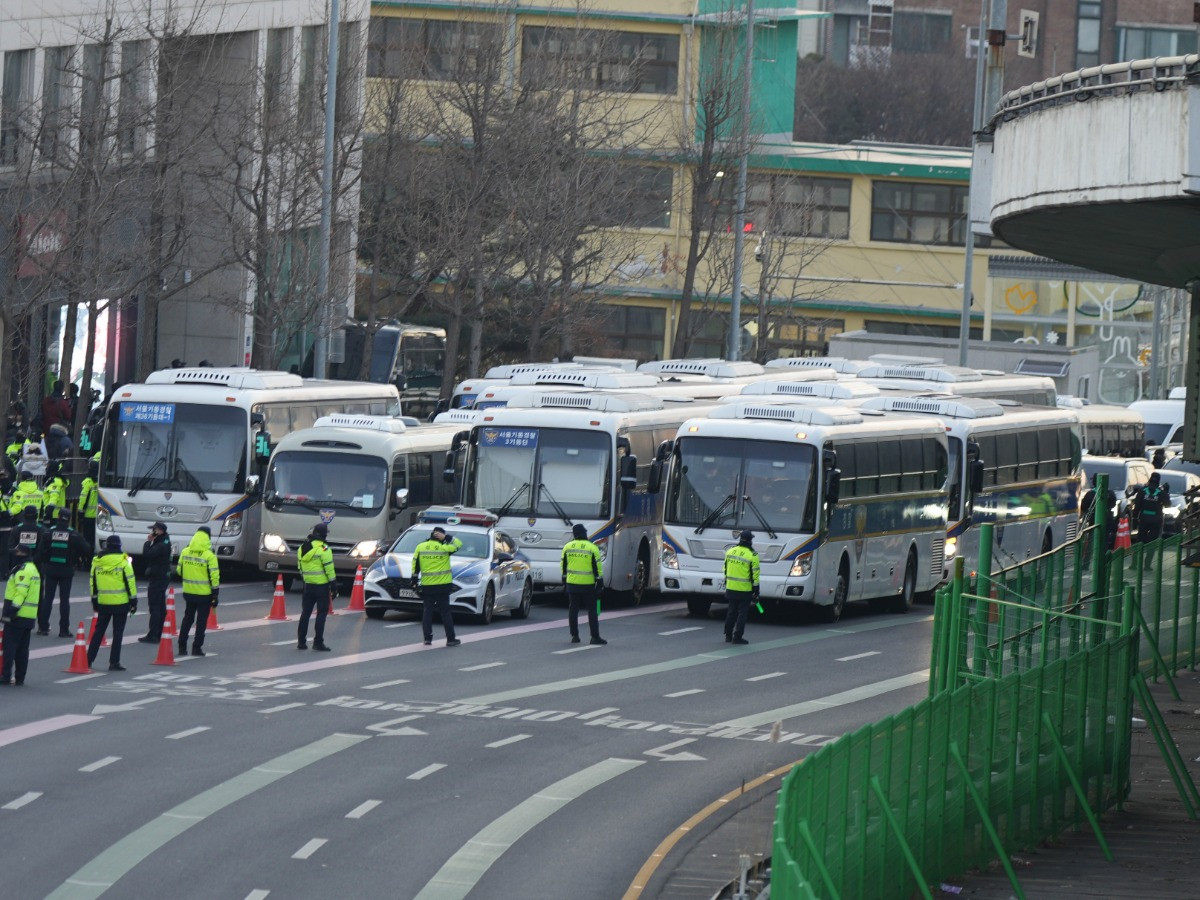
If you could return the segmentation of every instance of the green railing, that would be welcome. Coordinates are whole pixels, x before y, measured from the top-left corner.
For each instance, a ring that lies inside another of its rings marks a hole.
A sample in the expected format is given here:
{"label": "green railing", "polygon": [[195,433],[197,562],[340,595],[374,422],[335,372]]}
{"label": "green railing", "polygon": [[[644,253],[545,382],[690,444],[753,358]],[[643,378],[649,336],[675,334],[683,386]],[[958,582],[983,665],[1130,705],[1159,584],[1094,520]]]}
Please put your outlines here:
{"label": "green railing", "polygon": [[[916,705],[821,748],[788,775],[781,786],[773,838],[772,893],[776,898],[906,898],[918,893],[930,898],[929,885],[998,859],[1006,869],[1017,897],[1025,897],[1009,862],[1010,851],[1088,823],[1108,856],[1096,815],[1122,802],[1129,790],[1130,721],[1135,694],[1155,733],[1181,798],[1193,818],[1200,800],[1141,676],[1171,676],[1173,671],[1196,664],[1200,572],[1181,566],[1180,537],[1109,553],[1096,536],[1107,534],[1102,511],[1099,522],[1066,546],[991,574],[965,578],[960,561],[952,584],[936,592],[929,698]],[[990,525],[982,527],[979,573],[992,573]]]}

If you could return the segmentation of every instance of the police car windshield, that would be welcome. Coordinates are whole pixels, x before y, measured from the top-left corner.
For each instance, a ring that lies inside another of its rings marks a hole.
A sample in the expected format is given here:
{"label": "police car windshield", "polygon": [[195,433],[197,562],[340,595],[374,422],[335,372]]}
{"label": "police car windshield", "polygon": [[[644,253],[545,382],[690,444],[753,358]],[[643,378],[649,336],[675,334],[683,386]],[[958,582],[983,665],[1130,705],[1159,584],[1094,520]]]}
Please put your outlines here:
{"label": "police car windshield", "polygon": [[[462,542],[463,547],[454,554],[454,558],[491,558],[492,541],[489,535],[484,533],[456,531],[454,526],[445,526],[448,531]],[[434,525],[413,527],[400,536],[390,552],[397,553],[412,553],[420,542],[429,541]]]}

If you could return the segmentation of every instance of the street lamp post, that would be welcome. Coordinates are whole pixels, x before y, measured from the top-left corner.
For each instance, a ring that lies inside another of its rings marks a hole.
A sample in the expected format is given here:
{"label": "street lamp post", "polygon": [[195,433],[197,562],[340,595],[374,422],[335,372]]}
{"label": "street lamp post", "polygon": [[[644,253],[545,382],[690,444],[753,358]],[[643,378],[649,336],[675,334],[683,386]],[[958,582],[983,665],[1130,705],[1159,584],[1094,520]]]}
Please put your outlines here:
{"label": "street lamp post", "polygon": [[318,308],[313,358],[313,378],[327,377],[329,330],[332,317],[332,304],[329,294],[330,272],[329,261],[331,245],[333,163],[334,159],[334,133],[339,47],[340,0],[330,0],[330,9],[325,100],[324,144],[319,232],[317,300]]}

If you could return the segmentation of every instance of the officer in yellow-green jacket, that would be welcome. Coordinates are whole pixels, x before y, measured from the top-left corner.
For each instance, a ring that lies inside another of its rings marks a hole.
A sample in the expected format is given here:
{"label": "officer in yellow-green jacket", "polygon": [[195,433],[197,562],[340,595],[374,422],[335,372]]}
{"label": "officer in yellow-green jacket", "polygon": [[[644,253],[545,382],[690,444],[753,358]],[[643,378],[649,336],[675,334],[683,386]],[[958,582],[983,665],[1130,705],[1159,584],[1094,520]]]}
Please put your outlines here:
{"label": "officer in yellow-green jacket", "polygon": [[457,646],[462,642],[456,638],[449,598],[453,588],[450,556],[462,547],[462,541],[447,533],[442,526],[434,526],[429,539],[418,544],[414,549],[412,565],[412,586],[419,591],[423,604],[422,626],[424,645],[431,645],[433,613],[436,605],[445,632],[447,648]]}
{"label": "officer in yellow-green jacket", "polygon": [[14,518],[22,514],[26,506],[34,506],[39,517],[42,511],[44,503],[44,495],[36,479],[26,467],[18,467],[18,481],[9,497],[8,504],[9,512]]}
{"label": "officer in yellow-green jacket", "polygon": [[136,584],[131,561],[122,550],[121,539],[116,535],[110,535],[106,541],[104,550],[92,559],[90,579],[92,606],[98,615],[95,629],[88,647],[88,661],[89,667],[94,663],[110,621],[113,625],[113,637],[109,659],[111,671],[125,671],[120,662],[123,635],[128,615],[136,614],[137,604]]}
{"label": "officer in yellow-green jacket", "polygon": [[77,528],[87,541],[91,547],[95,547],[96,523],[98,508],[97,480],[99,468],[98,463],[94,461],[89,463],[87,476],[81,481],[78,505]]}
{"label": "officer in yellow-green jacket", "polygon": [[579,643],[578,620],[580,604],[586,606],[590,635],[590,645],[604,645],[608,642],[600,637],[598,627],[598,598],[603,589],[603,577],[602,556],[597,546],[588,539],[586,525],[575,524],[572,531],[573,539],[565,544],[561,556],[562,574],[568,597],[569,609],[569,629],[572,643]]}
{"label": "officer in yellow-green jacket", "polygon": [[725,641],[743,645],[749,643],[743,636],[751,603],[759,599],[760,566],[758,554],[752,547],[753,535],[748,529],[739,533],[739,543],[726,550],[724,561],[725,593],[728,609],[724,625]]}
{"label": "officer in yellow-green jacket", "polygon": [[40,576],[27,547],[19,544],[13,551],[17,561],[16,566],[7,583],[4,596],[3,617],[5,623],[3,646],[3,665],[0,671],[0,684],[9,685],[15,668],[15,685],[24,685],[27,669],[31,634],[37,617],[41,586]]}
{"label": "officer in yellow-green jacket", "polygon": [[319,521],[312,529],[308,538],[297,551],[298,568],[304,583],[301,614],[298,626],[298,649],[307,649],[307,636],[309,619],[316,610],[313,647],[315,651],[330,651],[324,640],[324,627],[336,590],[336,577],[331,550],[325,542],[328,532],[328,524]]}
{"label": "officer in yellow-green jacket", "polygon": [[44,510],[49,515],[48,511],[51,506],[58,510],[67,506],[67,482],[61,473],[61,464],[57,459],[49,462],[46,481],[42,488]]}
{"label": "officer in yellow-green jacket", "polygon": [[183,581],[183,592],[186,608],[180,623],[178,641],[178,653],[182,656],[188,654],[187,641],[194,620],[195,630],[191,651],[192,656],[205,656],[203,649],[204,638],[210,609],[218,606],[220,577],[217,555],[211,550],[211,532],[207,526],[201,526],[180,554],[177,570]]}

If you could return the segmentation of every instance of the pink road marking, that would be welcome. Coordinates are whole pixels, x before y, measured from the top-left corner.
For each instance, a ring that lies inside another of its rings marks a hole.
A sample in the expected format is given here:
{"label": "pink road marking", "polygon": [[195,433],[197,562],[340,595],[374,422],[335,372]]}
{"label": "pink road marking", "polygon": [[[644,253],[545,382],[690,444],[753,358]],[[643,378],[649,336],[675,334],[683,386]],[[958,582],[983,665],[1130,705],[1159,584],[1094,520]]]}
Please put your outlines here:
{"label": "pink road marking", "polygon": [[[430,650],[420,642],[378,650],[320,659],[310,662],[243,673],[243,677],[265,678],[277,677],[374,661]],[[565,620],[548,622],[495,629],[459,637],[464,644],[472,643],[520,634],[565,628]],[[663,606],[605,613],[600,616],[601,621],[647,614],[676,612],[686,607],[682,602]],[[434,648],[443,642],[436,640]]]}
{"label": "pink road marking", "polygon": [[69,714],[36,721],[0,730],[0,746],[6,746],[27,739],[88,722],[98,721],[103,717],[86,715]]}

